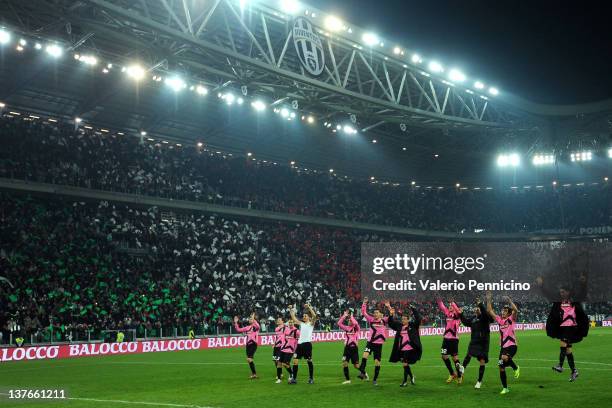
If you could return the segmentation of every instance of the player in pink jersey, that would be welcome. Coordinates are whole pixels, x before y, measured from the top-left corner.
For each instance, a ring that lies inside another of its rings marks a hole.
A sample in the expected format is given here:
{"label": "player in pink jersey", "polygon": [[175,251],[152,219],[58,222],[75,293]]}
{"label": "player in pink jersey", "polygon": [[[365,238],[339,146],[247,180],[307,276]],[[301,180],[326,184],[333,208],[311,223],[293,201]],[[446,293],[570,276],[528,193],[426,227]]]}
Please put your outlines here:
{"label": "player in pink jersey", "polygon": [[[360,372],[359,379],[367,379],[369,378],[365,370],[366,368],[367,360],[370,354],[374,354],[375,368],[375,372],[373,380],[373,385],[377,385],[377,379],[380,371],[380,367],[382,352],[382,347],[386,339],[387,332],[388,317],[385,317],[379,309],[375,309],[372,315],[368,314],[367,311],[368,298],[365,297],[361,309],[362,314],[370,325],[368,333],[368,341],[362,357],[361,363],[359,368]],[[390,311],[390,305],[388,302],[384,304]]]}
{"label": "player in pink jersey", "polygon": [[281,351],[281,347],[285,340],[285,326],[283,318],[276,318],[275,341],[273,349],[273,361],[277,371],[277,378],[276,382],[279,383],[282,381],[282,364],[280,361]]}
{"label": "player in pink jersey", "polygon": [[401,317],[395,314],[393,307],[390,312],[389,325],[396,333],[392,352],[389,361],[394,363],[401,361],[404,369],[403,382],[399,385],[406,388],[409,376],[411,384],[415,385],[415,378],[411,370],[410,365],[414,364],[421,359],[422,349],[419,330],[422,318],[416,307],[410,305]]}
{"label": "player in pink jersey", "polygon": [[[449,384],[454,380],[458,382],[462,381],[464,368],[459,362],[458,353],[458,348],[459,342],[458,333],[460,322],[460,317],[461,311],[454,301],[451,300],[448,309],[442,300],[438,298],[437,303],[440,309],[443,313],[445,317],[445,328],[441,350],[441,357],[449,373],[449,377],[445,382]],[[451,356],[455,365],[456,373],[454,372],[450,361]]]}
{"label": "player in pink jersey", "polygon": [[511,367],[514,371],[514,376],[517,380],[520,375],[520,367],[517,366],[513,359],[517,351],[517,343],[515,333],[515,325],[518,312],[518,308],[507,295],[505,299],[510,305],[502,307],[502,316],[496,315],[492,305],[492,295],[489,291],[487,294],[487,311],[491,318],[499,324],[500,340],[500,351],[498,364],[499,366],[501,383],[503,388],[500,394],[507,394],[509,391],[507,384],[506,367]]}
{"label": "player in pink jersey", "polygon": [[360,328],[359,323],[347,309],[340,318],[338,322],[339,328],[345,332],[345,345],[342,359],[343,369],[345,380],[342,384],[351,384],[348,365],[350,361],[355,368],[359,370],[358,347]]}
{"label": "player in pink jersey", "polygon": [[[293,320],[289,319],[285,325],[284,332],[284,341],[280,348],[280,364],[285,368],[289,375],[288,382],[290,384],[296,384],[292,376],[293,374],[291,367],[291,361],[296,350],[300,334],[300,330],[295,326]],[[277,383],[281,383],[278,380]]]}
{"label": "player in pink jersey", "polygon": [[237,316],[234,317],[234,325],[236,330],[240,333],[246,333],[247,338],[246,345],[246,349],[247,361],[251,370],[251,379],[258,379],[253,359],[255,353],[257,349],[258,338],[260,329],[260,326],[256,319],[255,313],[252,313],[249,318],[249,325],[242,327],[239,326],[239,317]]}
{"label": "player in pink jersey", "polygon": [[553,304],[546,323],[546,330],[549,337],[559,339],[560,345],[559,364],[551,369],[559,373],[563,372],[563,365],[566,357],[571,370],[569,382],[574,382],[578,377],[578,371],[575,366],[573,351],[572,346],[580,341],[588,335],[589,325],[589,319],[585,312],[580,302],[585,299],[587,288],[587,280],[585,275],[581,274],[575,291],[566,285],[559,288],[558,294],[549,289],[544,286],[544,282],[541,277],[536,280],[536,284],[541,288],[543,293],[549,300],[553,300]]}

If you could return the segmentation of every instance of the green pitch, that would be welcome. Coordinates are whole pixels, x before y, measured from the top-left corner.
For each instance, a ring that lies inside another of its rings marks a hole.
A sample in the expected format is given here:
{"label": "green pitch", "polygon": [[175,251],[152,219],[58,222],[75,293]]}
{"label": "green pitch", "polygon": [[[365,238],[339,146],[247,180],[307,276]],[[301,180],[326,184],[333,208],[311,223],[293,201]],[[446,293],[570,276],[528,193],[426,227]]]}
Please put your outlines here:
{"label": "green pitch", "polygon": [[[14,363],[0,365],[0,407],[160,407],[277,407],[282,405],[290,407],[360,407],[377,402],[384,407],[413,406],[438,408],[442,406],[462,407],[487,406],[506,407],[594,406],[609,406],[612,375],[612,329],[596,328],[574,350],[580,376],[576,383],[569,383],[567,365],[564,374],[553,373],[550,367],[556,363],[559,351],[558,342],[546,337],[543,332],[518,332],[519,350],[515,360],[521,366],[521,378],[515,381],[510,368],[508,377],[511,394],[498,396],[501,387],[496,363],[498,334],[492,334],[491,354],[482,389],[473,389],[479,366],[473,359],[467,370],[463,386],[444,384],[448,374],[438,355],[441,341],[440,337],[423,337],[424,354],[422,360],[413,367],[417,385],[400,388],[402,366],[386,363],[391,343],[386,343],[378,388],[356,378],[356,370],[351,367],[352,385],[341,385],[343,377],[340,359],[343,347],[341,343],[313,344],[316,385],[307,385],[308,370],[305,362],[300,365],[298,385],[274,384],[275,373],[269,347],[259,347],[255,359],[260,380],[247,380],[250,373],[242,349],[158,353],[154,354]],[[24,402],[8,401],[5,392],[11,388],[64,388],[71,399],[62,401]],[[460,342],[460,357],[463,358],[469,339],[464,335]],[[368,371],[372,377],[374,364],[369,360]]]}

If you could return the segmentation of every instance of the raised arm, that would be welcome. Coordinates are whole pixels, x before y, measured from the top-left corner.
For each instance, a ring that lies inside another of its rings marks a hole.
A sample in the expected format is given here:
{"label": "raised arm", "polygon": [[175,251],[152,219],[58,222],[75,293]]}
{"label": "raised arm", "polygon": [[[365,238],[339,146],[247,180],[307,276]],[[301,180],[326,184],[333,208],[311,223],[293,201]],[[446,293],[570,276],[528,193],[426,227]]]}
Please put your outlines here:
{"label": "raised arm", "polygon": [[313,326],[318,318],[318,317],[314,310],[309,303],[305,305],[306,306],[311,316]]}
{"label": "raised arm", "polygon": [[[338,321],[338,323],[337,323],[341,330],[348,331],[352,330],[352,327],[343,323],[348,315],[349,315],[347,311],[345,311]],[[353,319],[351,317],[351,323]]]}
{"label": "raised arm", "polygon": [[441,299],[437,299],[437,303],[440,309],[444,314],[446,316],[450,315],[449,314],[449,311],[447,307],[446,307]]}
{"label": "raised arm", "polygon": [[362,315],[365,317],[367,322],[371,323],[374,319],[372,316],[367,313],[367,307],[368,297],[364,298],[364,302],[362,303],[361,310]]}
{"label": "raised arm", "polygon": [[487,292],[486,297],[487,302],[487,306],[486,310],[489,316],[495,321],[497,321],[497,316],[494,311],[493,309],[492,302],[492,296],[491,292]]}
{"label": "raised arm", "polygon": [[462,309],[458,307],[458,306],[455,302],[451,302],[450,306],[452,311],[458,315],[462,313]]}
{"label": "raised arm", "polygon": [[293,321],[298,324],[302,324],[302,321],[301,321],[297,318],[295,314],[295,310],[293,307],[293,305],[288,305],[290,316]]}
{"label": "raised arm", "polygon": [[239,323],[239,318],[240,317],[236,316],[234,318],[234,325],[236,330],[241,333],[244,332],[248,331],[250,328],[250,326],[240,327],[238,321]]}
{"label": "raised arm", "polygon": [[512,309],[512,316],[514,320],[516,320],[518,312],[519,311],[517,307],[509,296],[506,296],[507,301],[509,302],[510,306]]}

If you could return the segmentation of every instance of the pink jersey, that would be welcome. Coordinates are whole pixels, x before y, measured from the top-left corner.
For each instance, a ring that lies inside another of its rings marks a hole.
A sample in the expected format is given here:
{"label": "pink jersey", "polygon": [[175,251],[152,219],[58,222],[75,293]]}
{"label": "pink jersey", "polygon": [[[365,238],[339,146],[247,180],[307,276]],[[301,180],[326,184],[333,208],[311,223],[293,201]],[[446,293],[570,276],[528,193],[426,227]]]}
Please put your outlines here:
{"label": "pink jersey", "polygon": [[276,337],[275,341],[274,348],[278,348],[281,347],[285,340],[285,327],[287,327],[283,324],[284,325],[277,326],[275,329],[275,333]]}
{"label": "pink jersey", "polygon": [[370,328],[368,332],[368,341],[374,344],[382,344],[385,342],[387,333],[386,332],[386,326],[388,322],[388,317],[384,317],[380,319],[376,319],[372,316],[367,313],[367,306],[365,302],[362,305],[361,311],[364,316],[369,324],[370,324]]}
{"label": "pink jersey", "polygon": [[441,300],[438,300],[438,305],[440,309],[444,314],[446,318],[446,323],[444,335],[444,338],[449,339],[458,339],[458,331],[460,323],[459,310],[458,306],[454,302],[450,304],[451,310],[448,309]]}
{"label": "pink jersey", "polygon": [[284,342],[281,346],[281,352],[286,353],[294,353],[299,339],[300,331],[294,326],[285,326],[284,331]]}
{"label": "pink jersey", "polygon": [[236,330],[240,333],[246,333],[247,339],[246,345],[253,343],[257,344],[260,326],[256,320],[253,320],[253,323],[247,326],[241,327],[236,322],[235,325]]}
{"label": "pink jersey", "polygon": [[513,315],[511,315],[506,318],[503,318],[499,316],[496,316],[496,320],[499,325],[500,335],[500,344],[502,348],[504,348],[516,345],[515,328],[515,323]]}
{"label": "pink jersey", "polygon": [[560,327],[568,327],[577,326],[576,317],[576,313],[575,306],[572,305],[571,302],[562,302],[561,305],[562,317]]}
{"label": "pink jersey", "polygon": [[342,316],[338,322],[338,326],[345,332],[345,346],[358,346],[358,338],[360,330],[360,327],[357,321],[351,315],[350,321],[350,325],[343,324],[344,318]]}
{"label": "pink jersey", "polygon": [[410,345],[409,326],[407,325],[401,327],[400,334],[400,351],[409,351],[413,349],[414,348]]}

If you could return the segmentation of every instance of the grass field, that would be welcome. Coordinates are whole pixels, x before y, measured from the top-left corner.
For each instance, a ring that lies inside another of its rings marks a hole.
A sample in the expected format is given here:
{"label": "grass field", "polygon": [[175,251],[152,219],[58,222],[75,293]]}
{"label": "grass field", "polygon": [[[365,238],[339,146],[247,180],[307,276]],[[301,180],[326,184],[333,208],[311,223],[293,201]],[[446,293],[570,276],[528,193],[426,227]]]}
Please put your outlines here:
{"label": "grass field", "polygon": [[[176,407],[265,407],[270,406],[305,407],[358,407],[375,402],[382,407],[394,407],[407,404],[420,407],[438,407],[443,403],[454,408],[473,406],[519,407],[578,406],[609,406],[612,393],[612,329],[593,328],[587,338],[574,349],[580,376],[576,383],[568,383],[569,372],[555,374],[550,368],[557,360],[559,350],[557,342],[546,337],[543,332],[518,332],[519,349],[516,359],[521,368],[521,377],[516,381],[509,371],[510,394],[503,396],[498,395],[501,388],[496,364],[498,335],[492,333],[491,358],[484,380],[483,389],[473,389],[478,370],[474,359],[466,372],[466,380],[462,386],[445,384],[447,372],[438,355],[441,341],[440,337],[423,337],[424,358],[413,367],[417,385],[401,389],[402,366],[386,363],[392,343],[386,342],[378,388],[356,378],[356,370],[351,368],[352,385],[341,385],[343,378],[340,358],[343,347],[341,343],[314,344],[315,372],[315,385],[307,385],[307,364],[300,365],[299,385],[274,384],[275,371],[271,361],[270,347],[260,347],[255,357],[260,380],[248,380],[249,368],[244,362],[244,349],[209,350],[71,359],[52,361],[34,361],[0,364],[0,406],[31,407]],[[5,392],[11,388],[64,388],[70,400],[61,401],[8,401]],[[460,342],[460,354],[462,359],[470,338],[463,336]],[[367,371],[372,375],[373,365],[370,360]]]}

